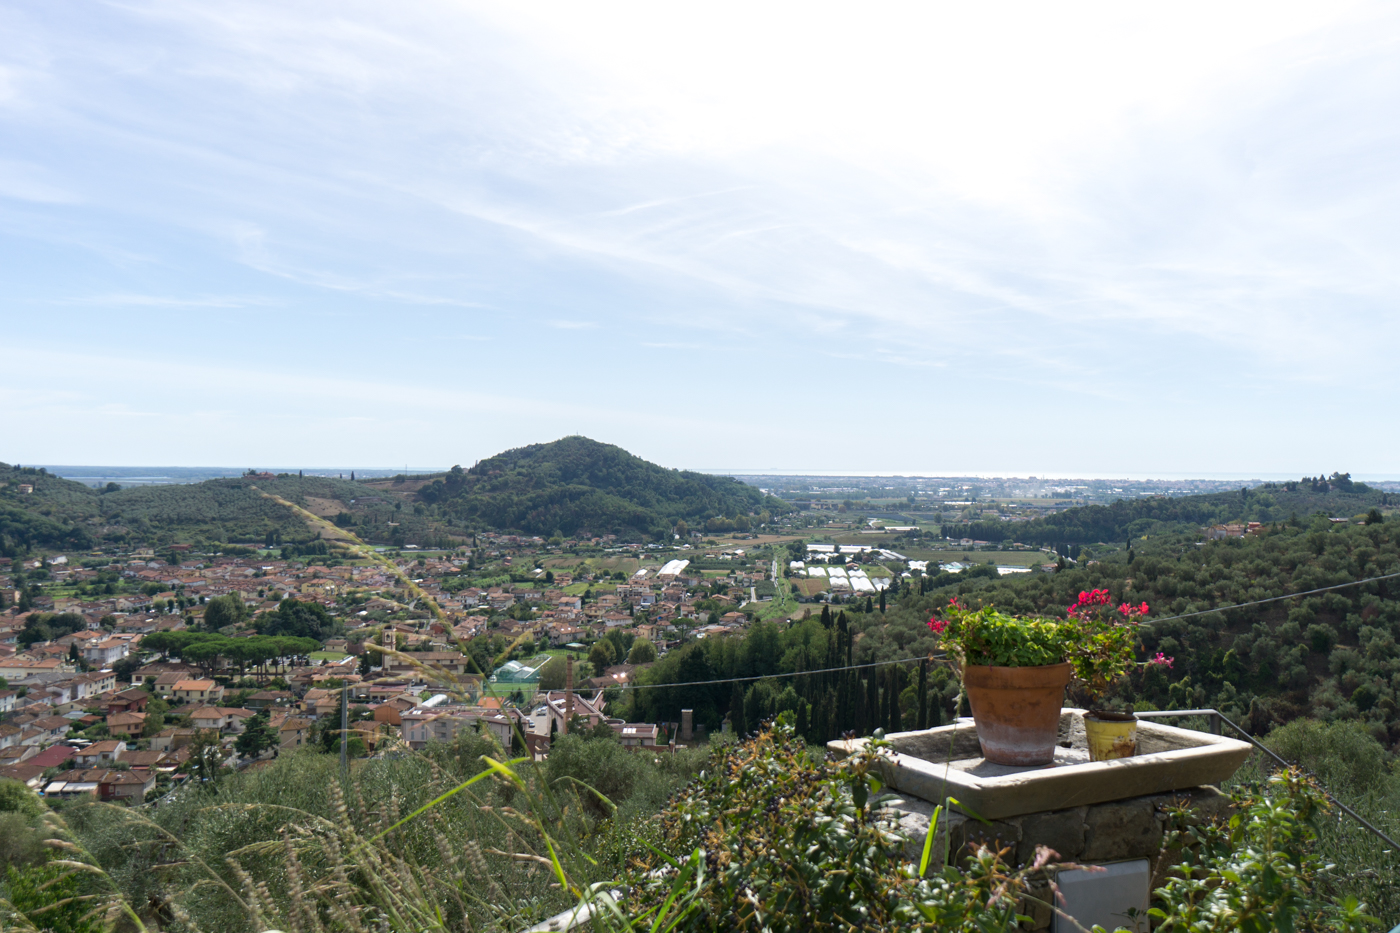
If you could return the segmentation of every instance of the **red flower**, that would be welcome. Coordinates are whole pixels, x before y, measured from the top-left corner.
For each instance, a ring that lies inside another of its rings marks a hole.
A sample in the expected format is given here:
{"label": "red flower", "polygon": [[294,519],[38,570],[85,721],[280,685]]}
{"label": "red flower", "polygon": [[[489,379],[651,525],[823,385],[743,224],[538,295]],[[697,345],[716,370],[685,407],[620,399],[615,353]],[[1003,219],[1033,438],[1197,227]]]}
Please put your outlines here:
{"label": "red flower", "polygon": [[940,620],[935,617],[931,617],[928,623],[928,627],[937,634],[942,634],[947,628],[949,623],[945,620]]}

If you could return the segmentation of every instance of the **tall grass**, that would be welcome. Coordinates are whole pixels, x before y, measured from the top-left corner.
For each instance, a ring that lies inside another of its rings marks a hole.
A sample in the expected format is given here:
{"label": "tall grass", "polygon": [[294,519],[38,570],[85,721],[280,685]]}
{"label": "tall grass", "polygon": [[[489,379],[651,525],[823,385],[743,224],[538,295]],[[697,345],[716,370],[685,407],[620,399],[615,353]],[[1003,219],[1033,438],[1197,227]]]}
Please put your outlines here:
{"label": "tall grass", "polygon": [[[644,814],[655,812],[705,757],[701,751],[657,757],[629,753],[611,738],[560,740],[547,767],[522,758],[509,761],[491,737],[465,734],[454,743],[417,752],[401,748],[382,760],[357,761],[348,778],[341,776],[336,758],[309,751],[282,757],[262,769],[227,777],[214,788],[191,789],[150,813],[92,804],[71,809],[70,824],[114,883],[164,929],[237,933],[273,928],[291,931],[347,930],[517,930],[576,904],[595,883],[616,878],[621,858],[646,834]],[[609,787],[613,803],[594,785]],[[612,818],[619,806],[627,817]]]}

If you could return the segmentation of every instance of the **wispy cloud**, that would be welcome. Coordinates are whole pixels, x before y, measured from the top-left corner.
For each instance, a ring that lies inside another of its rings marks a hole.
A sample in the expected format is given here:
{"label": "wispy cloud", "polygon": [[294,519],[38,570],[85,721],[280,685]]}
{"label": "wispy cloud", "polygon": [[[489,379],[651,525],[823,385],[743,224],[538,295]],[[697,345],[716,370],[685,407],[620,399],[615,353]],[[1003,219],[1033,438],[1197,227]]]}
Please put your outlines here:
{"label": "wispy cloud", "polygon": [[[0,160],[0,197],[10,198],[46,204],[70,205],[80,203],[80,197],[53,178],[52,173],[40,165],[10,160]],[[4,76],[0,76],[1,84]]]}
{"label": "wispy cloud", "polygon": [[[11,342],[130,359],[191,360],[241,383],[199,383],[203,397],[161,409],[192,443],[328,444],[382,429],[400,445],[437,444],[454,417],[482,424],[480,443],[519,443],[574,431],[631,436],[674,465],[705,461],[711,420],[775,463],[808,439],[752,404],[874,374],[878,393],[899,411],[938,403],[943,433],[982,428],[991,409],[1009,422],[974,451],[987,464],[1036,444],[1046,467],[1090,457],[1043,420],[1044,398],[1070,399],[1077,420],[1123,426],[1151,411],[1155,443],[1124,468],[1137,472],[1239,426],[1280,437],[1310,411],[1348,412],[1358,370],[1377,405],[1397,392],[1387,350],[1399,337],[1396,209],[1400,151],[1380,114],[1400,107],[1399,13],[1383,5],[1240,4],[1225,10],[1138,7],[1112,16],[1023,5],[1007,10],[893,4],[855,18],[718,4],[702,22],[666,6],[603,13],[566,4],[396,7],[254,1],[230,9],[141,0],[98,7],[80,28],[43,6],[0,12],[0,127],[15,144],[0,165],[0,234]],[[704,373],[716,417],[666,439],[633,431],[638,407],[581,404],[575,374],[622,360],[629,379],[660,387]],[[870,452],[908,466],[940,452],[935,434],[908,431]],[[61,439],[62,420],[28,394],[11,396],[29,419],[23,436]],[[1337,417],[1356,457],[1400,455],[1400,446]],[[117,379],[95,401],[146,413],[148,387]],[[833,425],[864,424],[868,403],[856,391],[827,399]],[[426,391],[442,395],[410,429],[395,430],[382,398],[409,410]],[[253,409],[240,394],[247,380],[283,386],[292,401]],[[299,382],[308,359],[335,361],[334,392]],[[106,306],[129,311],[110,320],[61,312]],[[580,360],[603,333],[615,358]],[[1239,456],[1276,457],[1287,452],[1254,442]],[[19,392],[19,377],[0,372],[0,391]]]}

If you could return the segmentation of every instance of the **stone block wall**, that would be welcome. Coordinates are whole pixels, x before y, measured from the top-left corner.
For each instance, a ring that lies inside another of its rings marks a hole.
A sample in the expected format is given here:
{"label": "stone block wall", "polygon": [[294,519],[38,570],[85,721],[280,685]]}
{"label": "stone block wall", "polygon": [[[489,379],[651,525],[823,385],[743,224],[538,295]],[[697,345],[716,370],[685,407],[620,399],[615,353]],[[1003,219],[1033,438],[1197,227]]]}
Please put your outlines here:
{"label": "stone block wall", "polygon": [[[956,866],[981,845],[1008,850],[1004,858],[1015,866],[1031,863],[1040,844],[1057,852],[1057,861],[1095,864],[1142,858],[1151,859],[1159,881],[1163,870],[1177,860],[1169,855],[1159,866],[1168,808],[1185,805],[1205,821],[1228,814],[1231,800],[1215,788],[1206,786],[1162,794],[1136,797],[1099,804],[1031,814],[983,823],[958,813],[942,816],[934,851],[941,854],[947,833],[950,857]],[[908,797],[894,804],[906,842],[906,854],[916,861],[921,855],[934,805]],[[1026,903],[1022,912],[1034,918],[1029,930],[1047,930],[1052,923],[1051,889],[1046,885],[1031,892],[1041,901]]]}

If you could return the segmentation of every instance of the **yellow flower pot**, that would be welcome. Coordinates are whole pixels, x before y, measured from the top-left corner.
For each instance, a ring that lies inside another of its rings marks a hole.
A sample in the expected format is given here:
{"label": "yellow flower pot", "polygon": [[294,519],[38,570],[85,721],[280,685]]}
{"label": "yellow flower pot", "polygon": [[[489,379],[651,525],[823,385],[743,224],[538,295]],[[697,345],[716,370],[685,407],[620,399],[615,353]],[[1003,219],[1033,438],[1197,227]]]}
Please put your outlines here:
{"label": "yellow flower pot", "polygon": [[1133,714],[1095,712],[1084,714],[1083,719],[1091,761],[1103,761],[1134,756],[1136,751],[1136,737],[1137,721]]}

